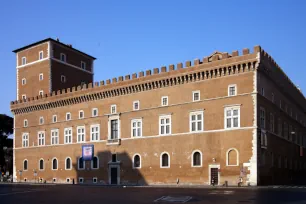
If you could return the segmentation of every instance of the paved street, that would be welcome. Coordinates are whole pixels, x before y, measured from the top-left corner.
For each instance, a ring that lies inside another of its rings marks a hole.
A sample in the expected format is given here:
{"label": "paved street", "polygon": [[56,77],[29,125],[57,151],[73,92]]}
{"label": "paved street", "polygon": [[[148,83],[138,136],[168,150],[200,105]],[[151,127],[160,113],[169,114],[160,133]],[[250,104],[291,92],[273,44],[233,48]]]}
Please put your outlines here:
{"label": "paved street", "polygon": [[1,203],[44,203],[48,204],[73,203],[109,203],[113,204],[122,203],[129,203],[133,204],[142,203],[170,203],[176,201],[175,203],[184,203],[194,203],[198,204],[203,203],[256,203],[260,204],[269,203],[286,203],[299,204],[306,203],[306,188],[295,186],[288,187],[286,186],[277,186],[265,188],[175,188],[129,187],[124,188],[120,187],[83,186],[61,185],[47,185],[43,186],[37,185],[0,185],[0,199]]}

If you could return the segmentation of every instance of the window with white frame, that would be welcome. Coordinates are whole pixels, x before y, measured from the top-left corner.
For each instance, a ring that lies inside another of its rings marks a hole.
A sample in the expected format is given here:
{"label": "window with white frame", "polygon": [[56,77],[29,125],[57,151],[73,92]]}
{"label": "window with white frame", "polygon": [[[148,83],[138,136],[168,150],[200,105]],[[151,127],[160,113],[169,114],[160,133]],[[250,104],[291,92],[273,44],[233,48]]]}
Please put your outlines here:
{"label": "window with white frame", "polygon": [[42,60],[43,58],[43,51],[40,51],[39,54],[39,60]]}
{"label": "window with white frame", "polygon": [[27,63],[26,58],[27,57],[22,57],[22,65],[25,65]]}
{"label": "window with white frame", "polygon": [[239,164],[239,155],[237,149],[233,148],[229,149],[226,153],[226,166],[238,166]]}
{"label": "window with white frame", "polygon": [[200,101],[200,91],[193,91],[192,94],[193,102],[198,101]]}
{"label": "window with white frame", "polygon": [[141,156],[139,154],[135,154],[133,157],[133,166],[132,164],[134,170],[135,169],[141,168]]}
{"label": "window with white frame", "polygon": [[239,128],[240,126],[240,107],[238,106],[234,106],[232,107],[225,107],[225,128],[228,129],[235,128]]}
{"label": "window with white frame", "polygon": [[260,108],[260,127],[264,129],[265,129],[265,108],[261,107]]}
{"label": "window with white frame", "polygon": [[81,170],[85,169],[85,162],[81,156],[78,160],[78,169]]}
{"label": "window with white frame", "polygon": [[93,183],[97,183],[97,177],[93,177]]}
{"label": "window with white frame", "polygon": [[193,151],[192,156],[192,167],[201,167],[202,165],[202,152],[197,150],[195,151]]}
{"label": "window with white frame", "polygon": [[66,54],[62,53],[60,53],[60,59],[61,61],[66,62]]}
{"label": "window with white frame", "polygon": [[43,79],[43,73],[40,73],[39,76],[39,81],[42,81]]}
{"label": "window with white frame", "polygon": [[24,77],[22,80],[22,85],[25,85],[26,83],[26,79]]}
{"label": "window with white frame", "polygon": [[65,170],[71,170],[72,168],[72,161],[70,157],[67,157],[65,160]]}
{"label": "window with white frame", "polygon": [[43,90],[40,90],[39,93],[40,96],[43,96]]}
{"label": "window with white frame", "polygon": [[116,105],[111,105],[111,114],[115,114],[117,112],[116,109]]}
{"label": "window with white frame", "polygon": [[64,131],[64,143],[67,144],[72,143],[72,129],[70,126],[69,128],[65,128]]}
{"label": "window with white frame", "polygon": [[271,101],[274,103],[275,102],[274,93],[272,93],[271,96]]}
{"label": "window with white frame", "polygon": [[26,94],[22,95],[22,99],[25,100],[26,100],[26,95],[24,95]]}
{"label": "window with white frame", "polygon": [[139,108],[139,101],[134,101],[133,104],[133,110],[139,110],[140,106]]}
{"label": "window with white frame", "polygon": [[265,96],[265,91],[263,87],[261,89],[261,95],[264,96]]}
{"label": "window with white frame", "polygon": [[79,183],[83,183],[84,182],[84,178],[83,177],[79,177],[78,179]]}
{"label": "window with white frame", "polygon": [[96,156],[94,156],[91,162],[91,169],[98,169],[99,167],[99,158]]}
{"label": "window with white frame", "polygon": [[59,144],[59,130],[58,129],[54,129],[52,130],[51,131],[51,145],[54,145]]}
{"label": "window with white frame", "polygon": [[166,152],[165,152],[161,154],[160,159],[160,168],[170,168],[170,157],[168,153]]}
{"label": "window with white frame", "polygon": [[81,68],[85,70],[86,68],[86,63],[82,61],[81,62]]}
{"label": "window with white frame", "polygon": [[52,118],[52,122],[55,123],[57,122],[57,115],[53,115]]}
{"label": "window with white frame", "polygon": [[22,136],[22,147],[28,147],[29,145],[29,133],[23,133]]}
{"label": "window with white frame", "polygon": [[91,141],[99,141],[100,131],[100,125],[98,124],[94,125],[91,125],[91,129],[90,127],[91,133],[90,132],[91,137]]}
{"label": "window with white frame", "polygon": [[77,129],[77,142],[80,143],[85,142],[85,126],[78,126]]}
{"label": "window with white frame", "polygon": [[39,133],[38,131],[38,146],[44,146],[45,144],[45,132],[44,131],[40,131]]}
{"label": "window with white frame", "polygon": [[24,127],[28,127],[28,120],[26,119],[24,119]]}
{"label": "window with white frame", "polygon": [[232,84],[228,86],[228,96],[236,96],[237,94],[237,85],[236,84]]}
{"label": "window with white frame", "polygon": [[165,116],[160,116],[159,119],[159,134],[162,135],[166,135],[171,134],[171,115],[163,115]]}
{"label": "window with white frame", "polygon": [[72,120],[71,119],[71,113],[66,113],[66,121]]}
{"label": "window with white frame", "polygon": [[66,178],[66,183],[70,183],[70,178]]}
{"label": "window with white frame", "polygon": [[110,123],[110,139],[113,140],[118,139],[119,137],[119,119],[111,119],[109,123]]}
{"label": "window with white frame", "polygon": [[141,137],[142,135],[142,119],[132,119],[131,122],[131,136],[134,137]]}
{"label": "window with white frame", "polygon": [[57,158],[53,158],[52,161],[52,170],[57,170],[58,168],[58,162]]}
{"label": "window with white frame", "polygon": [[97,117],[98,115],[98,109],[97,108],[93,108],[92,111],[92,117]]}
{"label": "window with white frame", "polygon": [[44,170],[44,161],[45,160],[41,159],[39,161],[39,170]]}
{"label": "window with white frame", "polygon": [[84,112],[85,111],[81,110],[79,112],[79,119],[83,119],[84,117]]}
{"label": "window with white frame", "polygon": [[28,170],[28,160],[26,158],[23,162],[23,170],[26,171]]}
{"label": "window with white frame", "polygon": [[261,130],[261,146],[262,148],[266,148],[267,146],[267,141],[268,143],[267,139],[267,135],[265,130]]}
{"label": "window with white frame", "polygon": [[44,124],[44,118],[42,117],[39,118],[39,123],[40,125]]}
{"label": "window with white frame", "polygon": [[274,114],[272,113],[270,113],[270,131],[274,133],[275,131],[274,125],[275,123],[274,118]]}
{"label": "window with white frame", "polygon": [[61,82],[64,83],[66,82],[66,76],[65,75],[61,75]]}
{"label": "window with white frame", "polygon": [[204,116],[203,111],[197,111],[195,112],[191,112],[190,115],[190,132],[198,132],[203,131],[204,127],[203,128],[204,124],[204,121],[203,123]]}
{"label": "window with white frame", "polygon": [[163,96],[161,99],[161,105],[164,106],[168,106],[168,96]]}

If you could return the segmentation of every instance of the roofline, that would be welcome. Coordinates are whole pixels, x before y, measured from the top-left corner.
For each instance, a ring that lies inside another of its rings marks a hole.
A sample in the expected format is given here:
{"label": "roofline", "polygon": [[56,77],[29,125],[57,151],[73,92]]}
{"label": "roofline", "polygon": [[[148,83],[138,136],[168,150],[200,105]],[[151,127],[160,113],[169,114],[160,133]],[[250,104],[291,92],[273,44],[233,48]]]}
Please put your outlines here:
{"label": "roofline", "polygon": [[46,42],[51,41],[55,43],[57,43],[67,48],[72,49],[75,51],[87,56],[88,57],[92,58],[94,61],[96,58],[81,51],[67,45],[59,41],[55,40],[51,38],[47,38],[25,46],[14,50],[12,52],[16,53],[26,49],[33,46]]}

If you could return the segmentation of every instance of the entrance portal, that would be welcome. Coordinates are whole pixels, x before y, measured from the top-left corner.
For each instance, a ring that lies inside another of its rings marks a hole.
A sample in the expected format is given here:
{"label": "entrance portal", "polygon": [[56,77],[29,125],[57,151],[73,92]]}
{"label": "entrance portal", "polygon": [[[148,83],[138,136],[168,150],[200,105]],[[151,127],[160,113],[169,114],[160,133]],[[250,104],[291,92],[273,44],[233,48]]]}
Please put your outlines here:
{"label": "entrance portal", "polygon": [[117,185],[118,183],[118,168],[116,167],[110,167],[111,171],[110,174],[111,172],[111,184],[113,184]]}

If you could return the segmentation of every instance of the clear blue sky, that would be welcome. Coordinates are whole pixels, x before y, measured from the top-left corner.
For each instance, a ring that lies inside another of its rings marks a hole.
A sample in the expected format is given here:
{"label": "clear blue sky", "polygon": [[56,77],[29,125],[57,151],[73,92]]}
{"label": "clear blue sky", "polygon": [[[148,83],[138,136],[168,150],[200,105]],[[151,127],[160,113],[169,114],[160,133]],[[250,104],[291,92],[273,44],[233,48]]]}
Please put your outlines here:
{"label": "clear blue sky", "polygon": [[16,99],[16,59],[12,50],[48,37],[54,38],[59,37],[62,42],[69,44],[97,58],[95,65],[95,81],[103,80],[166,65],[204,57],[216,50],[229,52],[247,47],[252,49],[254,45],[261,45],[277,62],[292,80],[306,92],[306,60],[306,0],[269,0],[252,1],[244,0],[237,1],[175,0],[153,0],[149,1],[139,0],[131,0],[67,1],[57,0],[47,1],[35,0],[23,1],[11,0],[1,2],[0,9],[0,61],[2,76],[0,87],[1,98],[0,103],[0,113],[10,114],[9,102]]}

